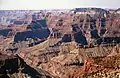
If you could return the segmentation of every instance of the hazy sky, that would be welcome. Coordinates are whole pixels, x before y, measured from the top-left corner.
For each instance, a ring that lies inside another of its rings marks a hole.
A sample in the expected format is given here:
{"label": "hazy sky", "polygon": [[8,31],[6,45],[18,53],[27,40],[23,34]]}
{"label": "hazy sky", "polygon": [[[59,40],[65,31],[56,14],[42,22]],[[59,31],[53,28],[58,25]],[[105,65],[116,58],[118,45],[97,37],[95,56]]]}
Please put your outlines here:
{"label": "hazy sky", "polygon": [[0,0],[0,9],[57,9],[55,8],[59,9],[58,8],[62,9],[66,8],[64,9],[68,8],[69,10],[69,8],[82,7],[95,7],[110,8],[120,8],[120,0]]}

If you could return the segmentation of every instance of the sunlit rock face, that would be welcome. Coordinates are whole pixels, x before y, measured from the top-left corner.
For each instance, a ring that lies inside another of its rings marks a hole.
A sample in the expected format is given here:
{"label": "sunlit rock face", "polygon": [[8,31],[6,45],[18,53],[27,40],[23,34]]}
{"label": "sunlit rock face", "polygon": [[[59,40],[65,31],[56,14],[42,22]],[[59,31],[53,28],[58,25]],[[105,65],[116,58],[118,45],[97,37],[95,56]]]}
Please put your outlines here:
{"label": "sunlit rock face", "polygon": [[26,40],[28,38],[32,38],[32,39],[36,38],[43,39],[47,39],[50,34],[50,29],[49,31],[48,27],[46,23],[46,20],[39,20],[35,21],[31,21],[33,22],[27,27],[27,31],[28,29],[29,31],[22,32],[18,32],[15,36],[14,40],[15,42],[22,41]]}

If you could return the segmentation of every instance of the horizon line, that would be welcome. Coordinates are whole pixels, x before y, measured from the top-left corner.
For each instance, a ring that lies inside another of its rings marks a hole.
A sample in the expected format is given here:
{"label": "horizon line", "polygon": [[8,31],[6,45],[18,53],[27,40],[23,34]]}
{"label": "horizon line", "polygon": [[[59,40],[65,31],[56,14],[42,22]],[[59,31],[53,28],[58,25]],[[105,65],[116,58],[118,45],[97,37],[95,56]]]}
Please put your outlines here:
{"label": "horizon line", "polygon": [[96,8],[107,9],[111,9],[116,10],[120,8],[120,7],[116,7],[110,8],[112,7],[108,8],[110,7],[93,7],[89,6],[91,7],[81,7],[69,8],[42,8],[38,9],[40,8],[37,9],[33,8],[35,9],[29,8],[11,8],[13,9],[7,8],[0,8],[0,10],[71,10],[77,8]]}

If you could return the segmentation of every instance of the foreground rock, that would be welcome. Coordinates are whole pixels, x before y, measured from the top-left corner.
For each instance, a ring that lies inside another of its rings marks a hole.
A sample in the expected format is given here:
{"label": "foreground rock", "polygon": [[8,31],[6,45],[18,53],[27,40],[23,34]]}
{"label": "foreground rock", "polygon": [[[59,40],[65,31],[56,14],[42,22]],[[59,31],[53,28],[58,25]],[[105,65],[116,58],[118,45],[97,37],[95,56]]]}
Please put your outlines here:
{"label": "foreground rock", "polygon": [[67,74],[72,70],[73,70],[73,68],[77,66],[78,67],[82,66],[83,64],[83,60],[80,55],[75,54],[77,55],[73,54],[68,54],[64,55],[60,55],[56,57],[53,57],[48,63],[44,63],[39,66],[41,69],[48,71],[48,72],[56,77],[58,77],[62,78],[66,77]]}
{"label": "foreground rock", "polygon": [[23,59],[18,56],[11,56],[0,54],[0,78],[26,78],[30,77],[31,78],[53,78],[52,75],[51,75],[48,73],[42,70],[37,68],[33,68],[26,64]]}
{"label": "foreground rock", "polygon": [[70,78],[119,78],[120,76],[120,56],[118,55],[115,56],[104,57],[100,57],[92,58],[87,59],[83,67],[81,68],[76,68],[72,70],[72,72],[67,76]]}

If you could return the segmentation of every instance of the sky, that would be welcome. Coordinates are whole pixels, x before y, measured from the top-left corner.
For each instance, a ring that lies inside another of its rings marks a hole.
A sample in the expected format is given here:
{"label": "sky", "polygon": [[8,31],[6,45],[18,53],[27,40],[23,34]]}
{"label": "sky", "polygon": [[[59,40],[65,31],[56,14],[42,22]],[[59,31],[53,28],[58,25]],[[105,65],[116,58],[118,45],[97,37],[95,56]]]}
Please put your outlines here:
{"label": "sky", "polygon": [[0,0],[0,9],[5,9],[12,10],[16,9],[14,10],[21,10],[21,9],[25,10],[29,9],[32,10],[36,9],[34,10],[45,9],[70,9],[84,7],[91,7],[106,8],[120,8],[120,0]]}

